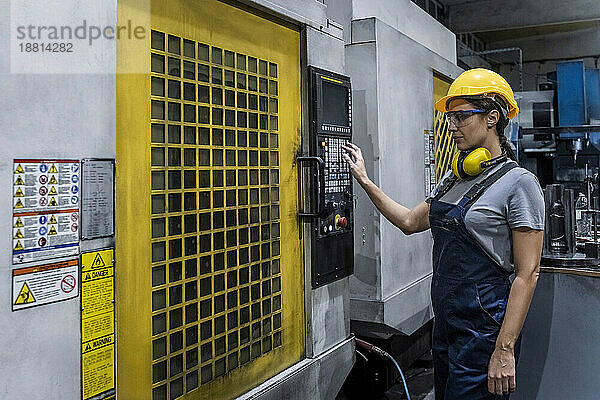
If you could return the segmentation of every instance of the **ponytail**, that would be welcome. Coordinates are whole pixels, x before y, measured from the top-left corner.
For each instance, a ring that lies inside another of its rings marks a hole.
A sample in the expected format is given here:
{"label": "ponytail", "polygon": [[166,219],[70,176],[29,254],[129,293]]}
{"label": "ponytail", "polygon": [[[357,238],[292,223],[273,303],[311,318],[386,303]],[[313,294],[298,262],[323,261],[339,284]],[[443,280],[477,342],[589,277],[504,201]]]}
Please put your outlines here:
{"label": "ponytail", "polygon": [[518,162],[515,152],[513,150],[511,145],[504,134],[497,125],[497,132],[499,137],[500,145],[501,147],[503,152],[506,153],[508,158],[514,161]]}

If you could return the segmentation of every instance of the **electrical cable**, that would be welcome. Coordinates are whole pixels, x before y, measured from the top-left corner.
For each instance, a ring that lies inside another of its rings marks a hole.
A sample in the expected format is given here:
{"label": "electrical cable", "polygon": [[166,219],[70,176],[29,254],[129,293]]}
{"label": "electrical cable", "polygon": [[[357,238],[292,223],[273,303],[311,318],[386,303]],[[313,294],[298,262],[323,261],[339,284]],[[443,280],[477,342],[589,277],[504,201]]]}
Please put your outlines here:
{"label": "electrical cable", "polygon": [[355,337],[355,340],[358,346],[365,349],[370,352],[374,353],[380,356],[387,358],[392,361],[400,375],[401,376],[405,392],[408,400],[411,400],[406,381],[405,377],[401,369],[395,359],[388,353],[384,350],[374,345],[363,340],[359,339]]}

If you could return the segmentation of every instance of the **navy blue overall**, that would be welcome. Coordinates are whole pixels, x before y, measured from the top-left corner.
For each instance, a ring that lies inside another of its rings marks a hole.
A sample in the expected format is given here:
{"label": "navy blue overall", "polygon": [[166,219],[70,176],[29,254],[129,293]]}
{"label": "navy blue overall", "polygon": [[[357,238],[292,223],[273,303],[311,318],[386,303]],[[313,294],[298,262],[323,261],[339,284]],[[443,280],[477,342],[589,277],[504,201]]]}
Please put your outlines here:
{"label": "navy blue overall", "polygon": [[[487,376],[489,363],[504,316],[511,285],[509,274],[501,270],[480,246],[465,227],[465,216],[468,209],[487,187],[516,165],[510,162],[475,186],[455,205],[438,201],[450,188],[440,191],[430,204],[429,220],[434,241],[433,254],[433,275],[431,295],[435,315],[433,333],[433,349],[435,392],[436,400],[508,399],[509,395],[499,396],[488,393]],[[519,340],[515,347],[515,356],[518,360]]]}

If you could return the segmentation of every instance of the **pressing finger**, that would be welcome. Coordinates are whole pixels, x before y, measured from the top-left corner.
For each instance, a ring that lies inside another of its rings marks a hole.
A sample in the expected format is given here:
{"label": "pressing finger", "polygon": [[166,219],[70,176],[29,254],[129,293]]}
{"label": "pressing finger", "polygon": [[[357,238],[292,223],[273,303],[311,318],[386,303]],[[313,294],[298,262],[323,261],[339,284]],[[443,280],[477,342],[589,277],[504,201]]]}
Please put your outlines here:
{"label": "pressing finger", "polygon": [[354,166],[355,163],[354,162],[347,154],[343,154],[343,158],[351,165]]}
{"label": "pressing finger", "polygon": [[357,152],[353,149],[345,146],[342,146],[342,148],[352,155],[355,158],[359,157],[358,156]]}
{"label": "pressing finger", "polygon": [[511,376],[509,379],[509,388],[510,392],[514,392],[516,389],[516,376]]}

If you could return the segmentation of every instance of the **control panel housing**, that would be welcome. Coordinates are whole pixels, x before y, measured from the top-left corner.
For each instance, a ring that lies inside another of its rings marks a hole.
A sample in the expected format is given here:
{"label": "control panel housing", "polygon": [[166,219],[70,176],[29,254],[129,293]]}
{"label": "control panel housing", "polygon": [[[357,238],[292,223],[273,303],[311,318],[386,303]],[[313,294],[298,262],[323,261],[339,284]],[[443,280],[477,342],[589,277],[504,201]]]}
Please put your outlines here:
{"label": "control panel housing", "polygon": [[343,157],[344,151],[341,147],[352,140],[352,107],[350,78],[314,67],[309,67],[310,83],[310,158],[316,162],[311,165],[311,174],[313,178],[313,204],[316,209],[311,218],[312,236],[312,286],[318,287],[352,274],[354,269],[353,204],[352,177],[348,166]]}

